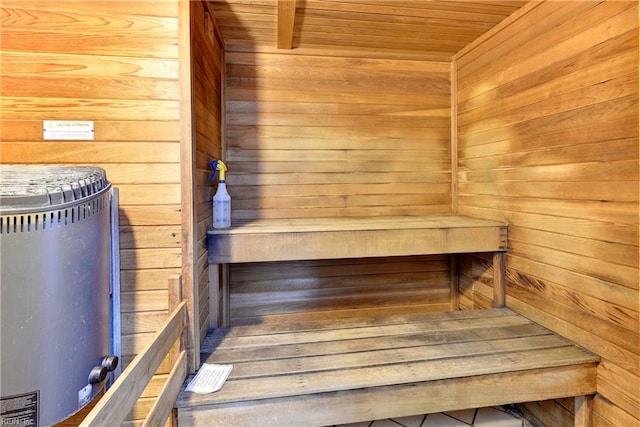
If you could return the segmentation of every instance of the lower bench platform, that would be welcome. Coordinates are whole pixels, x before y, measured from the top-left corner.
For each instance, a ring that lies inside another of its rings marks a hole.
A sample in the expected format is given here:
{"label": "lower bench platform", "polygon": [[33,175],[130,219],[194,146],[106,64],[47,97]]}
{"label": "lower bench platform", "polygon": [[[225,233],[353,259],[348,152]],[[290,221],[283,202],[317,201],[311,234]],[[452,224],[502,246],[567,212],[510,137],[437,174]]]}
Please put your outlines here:
{"label": "lower bench platform", "polygon": [[211,330],[202,348],[205,363],[233,364],[233,371],[222,389],[216,393],[201,395],[181,391],[176,404],[179,426],[322,426],[445,411],[576,396],[576,425],[589,426],[589,395],[595,394],[597,357],[537,324],[505,308],[393,316],[244,326]]}

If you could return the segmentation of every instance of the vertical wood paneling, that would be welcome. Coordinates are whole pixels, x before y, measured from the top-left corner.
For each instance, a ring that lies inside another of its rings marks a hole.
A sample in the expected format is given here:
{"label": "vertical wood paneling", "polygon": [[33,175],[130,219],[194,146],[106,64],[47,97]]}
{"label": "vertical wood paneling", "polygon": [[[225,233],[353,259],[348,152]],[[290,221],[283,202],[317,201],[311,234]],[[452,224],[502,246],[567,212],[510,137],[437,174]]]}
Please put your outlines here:
{"label": "vertical wood paneling", "polygon": [[210,325],[208,271],[206,238],[208,229],[212,224],[212,199],[215,189],[209,179],[211,171],[209,165],[210,160],[222,158],[222,90],[224,70],[223,47],[215,26],[215,19],[206,2],[194,1],[191,5],[191,57],[193,81],[192,100],[195,119],[195,153],[194,166],[195,180],[196,238],[195,267],[199,302],[199,316],[196,320],[200,335],[203,340]]}
{"label": "vertical wood paneling", "polygon": [[[543,2],[530,4],[505,26],[498,26],[491,36],[471,45],[455,58],[458,72],[457,91],[458,105],[459,213],[509,221],[509,245],[507,260],[507,305],[517,311],[599,354],[604,359],[599,369],[598,396],[594,406],[596,425],[630,425],[640,423],[640,357],[638,301],[638,2]],[[484,270],[474,267],[483,261],[471,258],[462,263],[461,289],[467,309],[483,305],[482,298],[474,300],[472,290],[484,295]],[[535,404],[526,409],[538,419],[554,419],[557,425],[567,425],[555,405]]]}
{"label": "vertical wood paneling", "polygon": [[[226,135],[229,191],[232,197],[232,219],[394,215],[451,211],[450,97],[450,63],[328,55],[322,50],[309,54],[298,54],[294,51],[267,51],[261,53],[227,50]],[[438,274],[428,273],[419,280],[398,270],[398,262],[379,262],[374,269],[390,285],[385,285],[361,269],[363,261],[354,260],[334,263],[285,263],[249,291],[245,284],[247,275],[253,276],[265,266],[231,266],[231,312],[235,323],[296,316],[365,315],[394,311],[431,311],[449,309],[449,262],[429,260],[404,260],[410,269],[436,269]],[[315,276],[321,270],[332,279]]]}
{"label": "vertical wood paneling", "polygon": [[[151,2],[3,1],[1,11],[0,80],[2,119],[1,163],[58,164],[93,165],[103,167],[113,185],[120,189],[120,218],[123,362],[128,363],[166,317],[168,278],[182,270],[182,254],[180,134],[180,88],[178,68],[178,10],[175,1]],[[42,120],[94,120],[95,141],[43,141]]]}

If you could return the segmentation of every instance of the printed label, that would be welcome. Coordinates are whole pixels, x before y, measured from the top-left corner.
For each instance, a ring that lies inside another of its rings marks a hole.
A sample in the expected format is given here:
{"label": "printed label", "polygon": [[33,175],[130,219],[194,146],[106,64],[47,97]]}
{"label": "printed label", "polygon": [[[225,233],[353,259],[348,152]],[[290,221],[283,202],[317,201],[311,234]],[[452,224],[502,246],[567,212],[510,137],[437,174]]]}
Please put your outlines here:
{"label": "printed label", "polygon": [[93,385],[89,384],[84,387],[78,392],[78,407],[81,408],[91,400],[92,388],[92,386]]}
{"label": "printed label", "polygon": [[94,121],[76,121],[54,120],[43,120],[43,140],[94,140]]}
{"label": "printed label", "polygon": [[37,427],[39,424],[39,390],[34,392],[18,395],[9,396],[1,398],[0,421],[0,426],[24,426]]}

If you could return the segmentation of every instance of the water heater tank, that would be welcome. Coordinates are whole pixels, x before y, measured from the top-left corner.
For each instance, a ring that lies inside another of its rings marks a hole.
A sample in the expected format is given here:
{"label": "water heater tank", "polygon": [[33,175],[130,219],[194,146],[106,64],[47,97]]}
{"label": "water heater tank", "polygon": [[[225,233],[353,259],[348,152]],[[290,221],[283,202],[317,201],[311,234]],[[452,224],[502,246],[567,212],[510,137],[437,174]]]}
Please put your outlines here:
{"label": "water heater tank", "polygon": [[0,165],[0,262],[1,370],[0,385],[1,403],[0,424],[5,425],[47,426],[62,421],[83,407],[104,389],[106,373],[113,368],[114,360],[108,359],[110,343],[110,184],[103,169],[93,167],[72,167]]}

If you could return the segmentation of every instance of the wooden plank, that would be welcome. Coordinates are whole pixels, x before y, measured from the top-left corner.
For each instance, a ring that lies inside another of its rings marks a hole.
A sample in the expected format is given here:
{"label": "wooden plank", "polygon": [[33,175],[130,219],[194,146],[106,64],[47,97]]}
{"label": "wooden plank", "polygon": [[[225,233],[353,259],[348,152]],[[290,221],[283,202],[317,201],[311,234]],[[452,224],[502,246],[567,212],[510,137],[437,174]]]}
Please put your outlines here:
{"label": "wooden plank", "polygon": [[160,121],[176,120],[178,116],[178,102],[171,100],[131,100],[121,99],[71,98],[66,97],[56,98],[24,98],[13,96],[5,96],[1,99],[0,106],[3,111],[3,117],[12,120],[25,120],[29,119],[46,120],[93,120],[97,117],[112,121],[121,121],[131,117],[129,111],[137,111],[137,118],[141,120]]}
{"label": "wooden plank", "polygon": [[[485,360],[480,358],[487,354],[495,355],[498,348],[505,347],[516,356],[521,352],[534,352],[553,349],[556,354],[561,351],[561,346],[565,346],[566,342],[546,336],[545,337],[498,340],[455,344],[450,342],[445,346],[419,346],[381,350],[369,350],[365,352],[294,358],[278,360],[247,362],[234,362],[234,370],[228,381],[230,387],[225,391],[229,393],[234,381],[255,380],[262,376],[287,375],[290,382],[292,377],[300,380],[304,377],[318,373],[333,376],[332,372],[339,370],[344,374],[344,378],[348,378],[352,381],[351,375],[357,375],[350,369],[359,369],[363,366],[369,366],[379,371],[396,370],[392,367],[396,364],[408,364],[420,370],[422,361],[432,363],[437,360],[451,359],[451,363],[462,363],[459,358],[463,356],[469,359]],[[449,364],[437,365],[449,371]],[[367,387],[362,382],[353,386]],[[306,384],[304,388],[314,388]],[[365,374],[374,371],[361,371]],[[256,386],[260,386],[259,381]],[[251,394],[245,391],[247,395]]]}
{"label": "wooden plank", "polygon": [[[228,380],[222,393],[209,396],[191,396],[188,402],[192,405],[245,401],[291,396],[367,388],[371,388],[410,383],[519,371],[530,369],[538,370],[566,365],[591,365],[592,373],[595,368],[592,356],[579,355],[573,348],[561,348],[553,350],[517,352],[506,354],[494,354],[469,358],[453,358],[448,360],[417,362],[406,365],[397,364],[388,365],[381,369],[377,367],[347,369],[343,371],[331,371],[312,373],[305,373],[289,376]],[[590,382],[591,393],[595,393],[594,378]],[[185,406],[184,402],[177,401],[178,407]]]}
{"label": "wooden plank", "polygon": [[[236,363],[290,360],[294,363],[296,358],[315,356],[319,357],[336,356],[336,358],[357,352],[368,358],[368,352],[385,350],[404,349],[410,352],[415,350],[415,354],[407,353],[406,356],[420,358],[425,356],[419,353],[421,347],[429,346],[445,346],[449,349],[448,345],[459,343],[463,347],[469,345],[470,349],[478,341],[492,341],[502,339],[541,337],[550,335],[549,331],[535,324],[514,324],[498,328],[494,327],[485,329],[453,330],[438,331],[437,336],[431,337],[418,333],[351,339],[345,339],[326,342],[282,344],[274,347],[260,346],[241,346],[230,348],[216,348],[216,343],[221,341],[213,339],[208,343],[207,348],[212,348],[212,352],[207,358],[207,363]],[[558,341],[554,340],[556,346]]]}
{"label": "wooden plank", "polygon": [[220,274],[220,264],[209,264],[208,268],[209,282],[208,286],[209,290],[209,304],[210,328],[217,328],[221,327],[221,320],[223,315],[221,299],[222,293]]}
{"label": "wooden plank", "polygon": [[267,234],[272,233],[303,232],[360,231],[376,231],[414,229],[428,229],[432,230],[473,228],[504,229],[506,224],[494,221],[460,215],[442,214],[426,216],[393,216],[370,218],[296,218],[260,221],[248,221],[239,224],[234,228],[228,229],[210,230],[210,234],[218,235],[231,234],[237,235],[262,233]]}
{"label": "wooden plank", "polygon": [[[614,322],[608,321],[597,316],[591,314],[587,311],[578,309],[576,304],[576,300],[567,299],[566,297],[552,296],[555,292],[544,292],[540,294],[536,293],[536,288],[541,285],[546,286],[546,283],[522,275],[514,287],[513,297],[528,302],[533,299],[544,303],[548,313],[569,321],[577,326],[584,328],[588,328],[590,332],[603,336],[603,340],[607,340],[625,352],[629,352],[633,353],[638,347],[639,343],[637,333],[633,327],[629,330]],[[639,356],[635,355],[631,358],[637,360]]]}
{"label": "wooden plank", "polygon": [[[468,319],[485,319],[497,317],[513,319],[517,315],[507,309],[490,309],[481,311],[465,311],[429,313],[427,320],[424,313],[405,313],[386,316],[382,315],[361,316],[350,319],[347,324],[351,327],[394,325],[404,324],[437,322],[437,329],[442,328],[442,322],[457,321]],[[275,334],[285,332],[298,332],[328,329],[338,329],[346,325],[344,319],[329,319],[304,319],[293,322],[283,323],[264,323],[247,326],[235,326],[229,329],[212,330],[208,335],[207,339]],[[520,324],[530,324],[531,322],[524,319],[512,320]],[[466,325],[472,326],[473,322]]]}
{"label": "wooden plank", "polygon": [[449,259],[449,282],[450,302],[451,306],[450,308],[452,311],[459,310],[459,278],[458,261],[456,256],[450,254]]}
{"label": "wooden plank", "polygon": [[169,318],[165,327],[154,335],[153,340],[146,346],[145,350],[140,353],[120,376],[94,409],[90,412],[80,425],[81,427],[112,425],[119,425],[126,417],[154,373],[175,341],[180,335],[185,326],[186,318],[186,305],[183,301],[174,311]]}
{"label": "wooden plank", "polygon": [[160,426],[165,423],[171,412],[175,401],[187,375],[187,351],[182,351],[178,357],[177,361],[169,375],[164,386],[160,392],[148,415],[144,421],[143,426],[148,427]]}
{"label": "wooden plank", "polygon": [[[109,11],[115,14],[122,14],[147,17],[151,16],[160,17],[175,18],[175,6],[171,4],[162,4],[158,5],[154,0],[140,0],[133,4],[129,5],[116,2],[109,5]],[[33,0],[28,3],[30,6],[39,10],[50,10],[54,12],[68,11],[88,13],[95,13],[98,6],[92,3],[79,4],[74,0],[57,1],[54,5],[48,0]],[[19,8],[23,8],[26,4],[20,0],[3,0],[3,6]]]}
{"label": "wooden plank", "polygon": [[277,47],[280,49],[292,49],[294,28],[296,13],[296,0],[277,0]]}
{"label": "wooden plank", "polygon": [[[580,341],[582,345],[591,350],[598,349],[598,354],[605,360],[612,360],[623,369],[637,376],[639,371],[639,358],[637,352],[637,345],[633,350],[629,350],[611,342],[611,334],[605,335],[598,331],[592,332],[592,321],[583,329],[573,323],[576,319],[585,319],[580,315],[569,318],[558,317],[556,313],[541,312],[541,310],[532,305],[530,301],[523,301],[518,298],[514,297],[510,299],[510,305],[513,309],[550,329],[575,342]],[[553,303],[548,300],[544,303]],[[623,344],[628,347],[628,342]],[[539,298],[535,299],[539,304]]]}
{"label": "wooden plank", "polygon": [[195,264],[196,244],[195,233],[197,220],[193,202],[195,187],[193,135],[196,120],[191,102],[192,94],[192,73],[191,30],[187,22],[191,23],[193,10],[191,2],[183,2],[178,4],[178,20],[185,25],[179,25],[177,37],[179,49],[180,93],[181,102],[179,106],[180,134],[181,183],[180,190],[180,222],[182,226],[182,239],[180,265],[182,272],[182,295],[185,300],[190,324],[185,342],[189,354],[187,372],[193,372],[200,363],[198,347],[200,342],[198,321],[200,311],[198,295],[197,273]]}
{"label": "wooden plank", "polygon": [[97,163],[142,163],[147,162],[152,163],[169,162],[176,161],[174,156],[178,151],[178,145],[174,143],[144,143],[136,144],[132,142],[92,142],[88,141],[76,142],[7,142],[3,141],[2,151],[3,161],[14,163],[26,163],[30,164],[39,162],[73,164],[86,164],[89,155]]}
{"label": "wooden plank", "polygon": [[[373,326],[365,326],[369,322],[361,324],[356,321],[357,327],[349,327],[351,321],[342,321],[342,328],[338,325],[331,329],[307,330],[286,333],[282,332],[262,335],[253,333],[243,336],[233,336],[234,330],[218,332],[222,337],[220,342],[216,344],[216,349],[237,348],[247,348],[259,346],[285,345],[295,343],[300,344],[333,342],[337,340],[353,340],[371,338],[390,337],[441,332],[445,333],[453,331],[471,330],[485,328],[518,327],[532,324],[529,320],[517,316],[511,315],[507,311],[506,315],[486,317],[471,317],[455,315],[440,321],[417,320],[402,323],[385,325],[384,323]],[[247,325],[246,330],[251,331],[252,327]]]}
{"label": "wooden plank", "polygon": [[179,247],[180,243],[180,227],[176,225],[171,226],[124,226],[120,228],[120,247],[123,249],[133,249],[136,247],[142,248],[165,247]]}
{"label": "wooden plank", "polygon": [[167,311],[167,300],[168,294],[165,286],[165,289],[159,290],[154,290],[135,292],[122,292],[121,301],[121,309],[122,313],[129,313],[151,311]]}
{"label": "wooden plank", "polygon": [[457,74],[457,62],[452,60],[450,74],[451,96],[451,139],[450,143],[451,171],[451,212],[457,215],[458,209],[459,166],[458,155],[458,105]]}
{"label": "wooden plank", "polygon": [[592,415],[593,407],[593,395],[589,395],[587,396],[583,395],[575,397],[575,427],[590,427],[593,425],[592,421],[593,419]]}
{"label": "wooden plank", "polygon": [[[361,414],[356,411],[360,403],[384,399],[402,399],[402,405],[378,404],[382,418],[425,412],[422,387],[442,387],[443,393],[428,393],[435,411],[479,406],[463,392],[451,400],[451,390],[462,384],[475,387],[477,380],[500,391],[499,402],[527,400],[523,395],[532,389],[525,378],[546,383],[543,394],[536,385],[537,398],[533,400],[591,394],[595,389],[595,365],[597,358],[524,318],[506,309],[468,311],[415,316],[411,315],[345,321],[332,320],[307,322],[298,324],[267,324],[214,331],[219,339],[207,344],[215,351],[207,361],[217,363],[234,363],[234,371],[222,390],[214,395],[181,394],[177,402],[180,423],[187,423],[206,415],[223,423],[242,423],[245,416],[265,420],[277,407],[280,418],[284,413],[287,423],[302,416],[302,406],[336,400],[330,412],[325,412],[321,420],[305,420],[305,425],[325,425],[337,422],[357,422],[373,417],[370,407]],[[513,391],[505,395],[505,386]]]}
{"label": "wooden plank", "polygon": [[121,252],[121,268],[124,270],[146,269],[167,268],[175,268],[180,267],[181,259],[183,254],[179,248],[150,248],[146,249],[123,249]]}
{"label": "wooden plank", "polygon": [[[444,215],[429,217],[384,217],[373,219],[352,218],[304,220],[298,219],[251,222],[225,230],[209,230],[209,262],[214,263],[269,261],[302,259],[347,258],[378,256],[398,256],[468,252],[489,252],[505,250],[507,237],[503,232],[505,225],[475,219]],[[239,252],[233,248],[243,248]]]}
{"label": "wooden plank", "polygon": [[[421,277],[431,278],[436,280],[444,275],[448,275],[448,261],[446,256],[435,255],[431,256],[376,258],[371,258],[355,260],[313,260],[271,264],[247,263],[233,266],[232,277],[234,281],[234,292],[259,292],[265,287],[285,290],[289,289],[306,288],[305,283],[290,282],[300,278],[306,279],[312,277],[318,282],[314,289],[332,288],[332,282],[336,281],[347,286],[360,286],[363,276],[366,276],[366,283],[372,286],[382,287],[393,282],[389,282],[388,274],[402,275],[402,281],[413,282],[420,282]],[[335,279],[335,269],[341,269],[340,279]]]}
{"label": "wooden plank", "polygon": [[622,411],[637,419],[640,419],[640,374],[627,369],[616,362],[609,360],[603,360],[598,367],[598,389],[605,398],[615,403],[618,411],[611,409],[612,412]]}
{"label": "wooden plank", "polygon": [[[590,364],[595,369],[592,356],[581,357],[571,348],[559,348],[552,351],[537,351],[515,352],[507,354],[492,354],[484,356],[453,358],[449,359],[409,363],[405,365],[395,364],[386,367],[350,368],[340,371],[308,372],[276,377],[229,380],[225,385],[225,391],[210,399],[194,396],[190,400],[191,404],[214,403],[224,403],[289,396],[295,396],[361,388],[382,387],[408,383],[508,372],[555,367],[557,366]],[[595,393],[595,388],[590,392]]]}
{"label": "wooden plank", "polygon": [[[152,142],[156,143],[167,142],[172,143],[177,147],[178,133],[178,121],[154,121],[134,120],[129,116],[126,121],[118,121],[100,120],[94,122],[94,136],[96,142],[110,142],[109,148],[119,151],[123,149],[121,142],[126,142],[128,146],[136,142]],[[6,120],[3,116],[3,124],[7,124],[0,131],[3,143],[3,155],[6,142],[34,143],[41,148],[47,144],[52,145],[54,141],[48,141],[44,144],[39,144],[43,139],[43,125],[41,121],[27,118],[23,120]],[[143,162],[155,163],[155,160],[148,160],[143,157],[145,153],[141,151],[141,156],[137,157],[138,163]],[[71,141],[65,141],[65,147],[74,144],[93,144],[88,141],[77,142]],[[137,149],[142,150],[147,146],[140,144]],[[159,143],[155,148],[165,146]],[[47,151],[42,149],[39,152]],[[147,147],[155,146],[151,144]],[[96,146],[91,149],[96,150]]]}
{"label": "wooden plank", "polygon": [[354,293],[332,292],[332,296],[314,299],[312,295],[301,298],[287,298],[287,295],[277,295],[280,302],[273,299],[265,301],[260,301],[260,296],[266,299],[270,296],[265,293],[249,297],[232,295],[231,304],[233,317],[237,319],[245,317],[257,317],[275,314],[280,315],[292,313],[344,311],[351,310],[356,311],[369,308],[379,308],[385,305],[389,307],[408,307],[415,304],[424,306],[433,305],[445,306],[450,303],[449,288],[442,287],[432,290],[410,289],[403,292],[384,292],[386,291]]}
{"label": "wooden plank", "polygon": [[[198,299],[192,326],[198,330],[198,338],[193,351],[199,354],[199,344],[206,334],[206,330],[211,326],[218,326],[219,310],[218,302],[219,294],[216,281],[212,280],[216,269],[206,263],[206,230],[211,224],[211,201],[213,188],[209,180],[209,160],[223,158],[224,134],[224,115],[225,109],[223,105],[225,63],[223,43],[216,17],[209,2],[191,2],[191,21],[193,25],[190,38],[191,43],[192,81],[191,94],[194,98],[195,136],[195,169],[191,172],[194,176],[193,197],[198,206],[194,211],[196,228],[193,252],[197,260],[193,266],[194,290],[192,297]],[[195,369],[198,364],[194,364],[191,369]]]}
{"label": "wooden plank", "polygon": [[497,308],[506,306],[506,257],[504,252],[495,252],[493,256],[493,305]]}
{"label": "wooden plank", "polygon": [[[406,230],[390,232],[325,232],[321,234],[312,233],[283,235],[283,234],[269,236],[244,234],[225,239],[218,235],[210,241],[210,262],[246,262],[269,261],[321,258],[341,258],[379,256],[399,256],[446,253],[480,252],[493,251],[501,247],[502,239],[491,231],[472,229],[450,232],[426,230],[410,231]],[[347,246],[337,247],[338,242],[344,242],[345,236],[358,247]],[[248,248],[240,253],[233,248]],[[375,242],[366,248],[364,242]],[[419,242],[410,242],[411,238],[419,239]],[[258,247],[257,240],[263,240]]]}
{"label": "wooden plank", "polygon": [[[633,415],[617,406],[610,401],[600,395],[596,395],[594,399],[594,425],[620,426],[621,425],[632,425],[637,424],[640,420],[638,417]],[[601,424],[597,423],[596,420],[603,420]]]}
{"label": "wooden plank", "polygon": [[357,308],[349,308],[342,310],[333,309],[321,311],[307,311],[291,313],[277,314],[272,314],[239,318],[231,317],[231,326],[246,325],[254,325],[263,322],[292,322],[311,319],[313,320],[336,319],[350,319],[361,316],[365,316],[395,315],[405,313],[434,313],[450,310],[450,302],[442,303],[401,305],[397,306],[381,306]]}
{"label": "wooden plank", "polygon": [[[513,401],[537,401],[574,393],[578,389],[588,389],[592,373],[582,367],[565,367],[543,370],[518,372],[515,378],[513,373],[418,383],[405,386],[400,385],[387,389],[372,389],[354,390],[344,393],[335,393],[268,400],[245,405],[236,403],[214,408],[179,405],[178,418],[180,425],[205,425],[215,415],[217,425],[224,426],[250,425],[257,419],[274,426],[289,426],[293,423],[309,426],[325,426],[334,423],[348,423],[366,421],[373,419],[395,418],[412,415],[504,404],[506,400]],[[318,411],[317,407],[331,407],[332,411]],[[288,416],[282,417],[285,412]]]}

